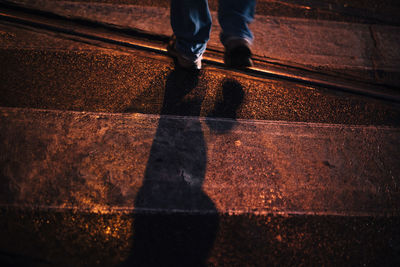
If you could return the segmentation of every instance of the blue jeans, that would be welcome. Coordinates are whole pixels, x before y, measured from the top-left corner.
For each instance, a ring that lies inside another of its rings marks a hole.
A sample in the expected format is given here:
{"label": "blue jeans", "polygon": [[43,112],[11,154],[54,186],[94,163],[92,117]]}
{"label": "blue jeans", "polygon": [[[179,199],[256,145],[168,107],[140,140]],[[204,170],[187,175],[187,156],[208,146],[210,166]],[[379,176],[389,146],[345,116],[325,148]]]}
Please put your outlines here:
{"label": "blue jeans", "polygon": [[[209,39],[212,21],[207,0],[171,0],[171,25],[174,33],[177,39],[176,49],[186,57],[191,60],[195,60],[202,56],[206,48],[207,43]],[[220,40],[225,45],[228,40],[234,38],[241,38],[246,40],[251,44],[253,40],[253,36],[247,25],[253,20],[255,11],[256,0],[219,0],[218,19],[222,29]]]}

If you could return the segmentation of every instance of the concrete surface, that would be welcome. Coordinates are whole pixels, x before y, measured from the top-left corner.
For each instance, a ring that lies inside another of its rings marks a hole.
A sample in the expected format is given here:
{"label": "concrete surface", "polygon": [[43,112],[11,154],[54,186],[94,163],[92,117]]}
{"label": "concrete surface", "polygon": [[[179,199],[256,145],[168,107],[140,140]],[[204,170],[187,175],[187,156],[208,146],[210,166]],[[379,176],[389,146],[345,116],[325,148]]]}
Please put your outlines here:
{"label": "concrete surface", "polygon": [[[70,36],[28,28],[3,24],[1,28],[1,39],[0,64],[1,92],[3,96],[0,100],[1,106],[83,111],[108,112],[135,112],[160,115],[167,82],[173,69],[173,63],[171,58],[133,49],[124,49],[114,46],[107,46],[98,42],[90,43],[86,40],[74,39]],[[363,97],[277,79],[263,79],[224,69],[207,66],[200,74],[197,87],[200,92],[180,99],[182,108],[169,111],[173,115],[192,115],[232,118],[313,122],[367,125],[400,125],[400,110],[398,105]],[[215,105],[223,100],[224,94],[228,94],[229,101],[239,106],[235,112],[228,110],[214,110]],[[185,104],[188,100],[201,103],[202,108],[199,112],[194,106]],[[244,95],[236,95],[231,92],[244,90]]]}
{"label": "concrete surface", "polygon": [[[0,201],[0,263],[5,266],[156,266],[164,265],[213,266],[398,266],[400,262],[399,201],[399,146],[400,108],[397,104],[278,79],[259,78],[231,70],[208,66],[197,75],[174,70],[172,60],[165,56],[55,32],[2,21],[0,25]],[[284,25],[288,31],[300,23]],[[97,11],[103,12],[105,5],[96,5]],[[331,21],[336,26],[345,24]]]}
{"label": "concrete surface", "polygon": [[[132,263],[142,266],[179,265],[178,258],[167,257],[163,251],[174,257],[177,253],[193,265],[224,266],[310,266],[314,265],[335,266],[399,266],[400,234],[398,226],[400,222],[399,218],[320,216],[293,216],[217,215],[197,215],[139,214],[135,216],[124,214],[105,214],[70,212],[55,212],[1,209],[0,216],[1,249],[0,261],[7,266],[118,266],[125,261],[125,267]],[[132,244],[138,231],[142,237],[142,250]],[[193,247],[199,248],[185,255]],[[138,224],[148,227],[135,228]],[[147,249],[153,245],[156,249]],[[219,230],[213,233],[216,226]]]}
{"label": "concrete surface", "polygon": [[399,128],[330,125],[324,124],[212,119],[187,117],[52,111],[12,108],[1,108],[0,124],[1,173],[0,262],[13,266],[105,266],[152,266],[167,265],[214,266],[237,265],[245,266],[342,265],[393,266],[400,262],[399,203]]}
{"label": "concrete surface", "polygon": [[[284,17],[293,17],[311,19],[315,19],[339,21],[375,23],[393,24],[398,25],[399,21],[397,16],[400,6],[396,0],[383,0],[379,1],[369,0],[300,0],[257,0],[256,13],[262,15],[266,15]],[[169,0],[72,0],[69,2],[111,3],[115,5],[128,5],[148,6],[169,8]],[[209,5],[211,10],[215,11],[218,7],[218,0],[208,0]],[[24,0],[2,0],[9,2],[27,2]],[[37,3],[44,0],[33,0],[29,3]],[[55,1],[63,1],[61,0],[52,0]]]}
{"label": "concrete surface", "polygon": [[[197,265],[225,266],[229,265],[254,266],[307,266],[314,265],[336,266],[396,266],[399,262],[399,246],[400,234],[398,228],[399,220],[386,218],[302,216],[251,216],[239,215],[235,216],[221,215],[217,217],[218,224],[213,216],[180,215],[170,216],[153,214],[137,218],[150,226],[146,230],[142,228],[142,233],[153,231],[154,235],[147,235],[147,244],[159,244],[163,251],[186,252],[198,243],[203,245],[196,255],[190,254]],[[0,260],[8,266],[117,266],[128,258],[134,261],[136,256],[149,259],[154,263],[162,259],[164,264],[179,265],[174,258],[160,258],[160,250],[134,250],[132,244],[135,218],[125,214],[93,214],[70,212],[18,211],[1,209],[0,217],[1,249]],[[213,220],[220,230],[214,236],[214,240],[205,241],[197,235],[191,235],[191,228],[198,227]],[[151,226],[156,220],[163,226],[156,228]],[[150,266],[145,262],[141,262],[141,266]],[[203,257],[208,250],[208,259]],[[214,248],[208,249],[212,243]]]}
{"label": "concrete surface", "polygon": [[[333,21],[256,15],[255,21],[251,25],[255,38],[253,49],[254,54],[266,60],[275,60],[287,64],[298,64],[322,70],[330,70],[364,79],[399,87],[400,56],[399,51],[400,36],[398,26]],[[25,1],[18,1],[26,5],[53,12],[67,17],[82,18],[125,27],[138,29],[157,34],[170,36],[172,32],[169,21],[169,9],[161,7],[126,5],[117,5],[101,3],[89,3],[61,1],[36,1],[29,4]],[[219,35],[220,29],[215,12],[212,12],[214,23],[208,48],[224,51],[219,41]]]}
{"label": "concrete surface", "polygon": [[7,191],[2,193],[2,205],[27,205],[31,207],[87,210],[93,212],[115,210],[146,210],[197,213],[244,213],[267,214],[272,213],[346,215],[354,216],[399,215],[400,194],[399,187],[400,168],[398,161],[400,154],[399,128],[350,126],[323,124],[236,120],[209,118],[158,116],[135,114],[84,113],[1,108],[2,187]]}

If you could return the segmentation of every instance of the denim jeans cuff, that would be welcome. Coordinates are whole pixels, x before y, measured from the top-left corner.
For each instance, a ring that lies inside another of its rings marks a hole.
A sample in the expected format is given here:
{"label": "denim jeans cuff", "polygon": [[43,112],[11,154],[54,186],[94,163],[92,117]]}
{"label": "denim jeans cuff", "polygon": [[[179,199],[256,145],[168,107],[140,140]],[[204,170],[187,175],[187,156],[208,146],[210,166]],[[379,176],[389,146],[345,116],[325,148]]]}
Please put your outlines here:
{"label": "denim jeans cuff", "polygon": [[181,55],[183,57],[188,60],[195,61],[202,58],[202,56],[206,48],[206,44],[199,44],[195,45],[191,44],[188,44],[183,41],[177,40],[175,48]]}

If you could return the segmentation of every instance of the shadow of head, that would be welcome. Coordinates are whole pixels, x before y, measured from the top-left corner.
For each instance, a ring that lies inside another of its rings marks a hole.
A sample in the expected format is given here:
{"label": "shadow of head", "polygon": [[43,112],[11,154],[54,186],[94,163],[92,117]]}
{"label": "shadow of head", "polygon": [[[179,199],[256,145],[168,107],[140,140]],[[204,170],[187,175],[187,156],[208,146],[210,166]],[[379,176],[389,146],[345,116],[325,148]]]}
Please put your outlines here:
{"label": "shadow of head", "polygon": [[[214,109],[208,114],[206,122],[211,130],[218,134],[222,134],[228,132],[235,126],[237,122],[235,120],[237,115],[237,111],[242,103],[244,96],[244,91],[242,86],[239,82],[234,79],[225,79],[222,84],[222,97],[218,97],[219,100],[215,103]],[[213,118],[227,118],[228,120],[222,122],[220,121],[217,123]]]}

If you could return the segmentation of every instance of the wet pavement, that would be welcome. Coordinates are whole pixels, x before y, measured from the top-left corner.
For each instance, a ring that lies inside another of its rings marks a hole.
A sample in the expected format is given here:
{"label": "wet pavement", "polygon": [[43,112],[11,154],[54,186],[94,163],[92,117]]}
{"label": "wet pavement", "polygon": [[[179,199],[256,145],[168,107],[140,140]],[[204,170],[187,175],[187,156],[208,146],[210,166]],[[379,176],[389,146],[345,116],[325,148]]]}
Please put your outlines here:
{"label": "wet pavement", "polygon": [[[0,20],[1,151],[1,162],[0,263],[13,266],[115,266],[121,264],[131,266],[189,266],[239,266],[294,265],[395,266],[400,264],[399,199],[399,141],[400,107],[398,103],[340,91],[278,77],[258,76],[208,63],[198,76],[188,73],[177,73],[171,59],[160,53],[27,25]],[[378,19],[365,16],[354,22],[354,16],[343,15],[342,9],[363,7],[365,11],[378,9],[373,2],[356,1],[346,8],[339,0],[326,9],[325,2],[315,3],[316,9],[295,6],[289,1],[274,1],[280,24],[318,17],[332,29],[332,24],[357,22],[357,28]],[[165,1],[126,1],[121,4],[137,4],[155,7],[168,7]],[[273,10],[268,1],[260,1],[258,9],[262,17]],[[379,21],[380,26],[396,28],[396,22]],[[160,38],[154,45],[164,45]],[[88,12],[88,17],[100,14]],[[62,6],[64,1],[53,1]],[[386,1],[380,7],[383,13]],[[336,71],[328,68],[330,75]],[[390,87],[392,93],[398,87]]]}

